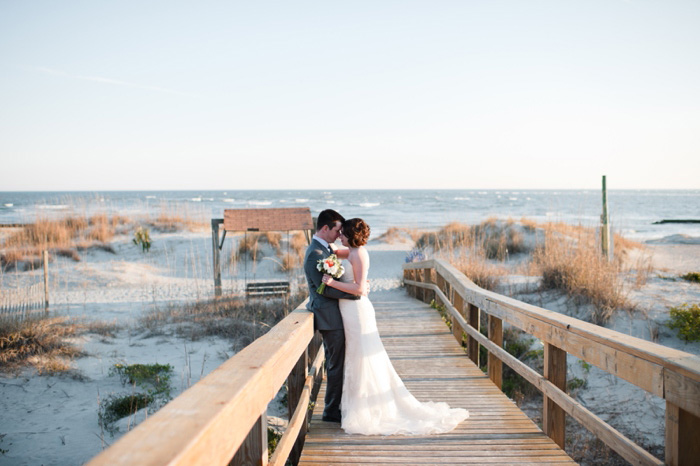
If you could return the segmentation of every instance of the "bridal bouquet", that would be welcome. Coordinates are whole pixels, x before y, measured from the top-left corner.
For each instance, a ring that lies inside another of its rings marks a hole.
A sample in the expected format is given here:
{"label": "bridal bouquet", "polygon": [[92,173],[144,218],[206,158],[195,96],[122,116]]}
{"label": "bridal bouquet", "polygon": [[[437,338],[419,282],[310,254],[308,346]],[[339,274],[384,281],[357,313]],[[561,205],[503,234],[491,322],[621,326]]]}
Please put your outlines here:
{"label": "bridal bouquet", "polygon": [[[317,269],[323,273],[331,276],[335,279],[339,278],[344,274],[344,269],[339,260],[335,254],[330,254],[327,258],[319,260],[317,264]],[[327,284],[323,283],[316,290],[318,294],[323,294],[323,293]]]}

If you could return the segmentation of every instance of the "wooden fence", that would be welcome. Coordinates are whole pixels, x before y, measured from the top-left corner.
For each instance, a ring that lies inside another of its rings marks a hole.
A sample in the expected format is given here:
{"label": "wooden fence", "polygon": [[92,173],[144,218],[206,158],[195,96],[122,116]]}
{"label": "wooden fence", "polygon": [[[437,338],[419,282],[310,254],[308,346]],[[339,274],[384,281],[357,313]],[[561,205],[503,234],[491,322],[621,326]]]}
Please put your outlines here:
{"label": "wooden fence", "polygon": [[89,465],[187,465],[268,464],[266,410],[268,405],[286,381],[288,390],[289,424],[268,463],[283,466],[288,459],[296,464],[302,448],[310,416],[309,403],[316,398],[322,377],[323,355],[320,335],[314,334],[312,314],[305,309],[306,301],[266,333],[123,437],[115,444],[91,460]]}
{"label": "wooden fence", "polygon": [[0,316],[7,316],[19,318],[25,317],[29,311],[42,308],[47,311],[49,306],[49,290],[48,267],[48,251],[43,251],[43,264],[44,278],[43,282],[38,282],[28,287],[13,289],[0,289]]}
{"label": "wooden fence", "polygon": [[[518,301],[480,288],[445,260],[432,259],[404,265],[404,283],[411,295],[426,302],[437,299],[444,304],[450,315],[454,335],[467,349],[468,356],[478,365],[480,344],[488,350],[488,376],[500,388],[504,362],[543,393],[543,430],[563,449],[565,440],[565,414],[572,417],[632,464],[659,465],[664,463],[633,442],[568,395],[566,389],[567,354],[571,354],[633,384],[666,401],[666,424],[665,445],[666,465],[696,465],[700,455],[700,357],[639,339]],[[503,321],[544,341],[544,374],[539,374],[503,349]],[[487,313],[488,338],[480,333],[480,312]]]}

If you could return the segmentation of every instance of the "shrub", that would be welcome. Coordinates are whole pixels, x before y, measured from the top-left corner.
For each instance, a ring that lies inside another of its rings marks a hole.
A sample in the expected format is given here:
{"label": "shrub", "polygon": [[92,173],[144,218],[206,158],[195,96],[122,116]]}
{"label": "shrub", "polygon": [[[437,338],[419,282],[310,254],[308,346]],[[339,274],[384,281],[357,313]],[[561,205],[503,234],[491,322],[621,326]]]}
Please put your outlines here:
{"label": "shrub", "polygon": [[140,392],[135,390],[131,393],[118,395],[113,393],[99,406],[98,421],[101,427],[112,435],[119,430],[114,424],[120,419],[132,415],[141,409],[151,407],[156,410],[167,403],[170,399],[170,379],[173,369],[169,364],[163,365],[157,364],[134,364],[130,365],[116,364],[109,371],[109,376],[118,375],[123,385],[129,384],[134,387],[139,387],[145,391]]}
{"label": "shrub", "polygon": [[700,272],[690,272],[686,274],[681,276],[680,278],[691,282],[700,283]]}
{"label": "shrub", "polygon": [[82,354],[80,350],[69,343],[67,339],[76,336],[79,332],[79,326],[69,323],[67,318],[45,318],[29,318],[24,320],[4,319],[0,320],[0,371],[12,371],[27,363],[32,364],[40,374],[45,373],[50,374],[69,370],[70,366],[63,361],[67,358],[71,358]]}
{"label": "shrub", "polygon": [[669,328],[677,330],[678,336],[684,338],[685,342],[694,341],[700,341],[700,304],[696,304],[690,305],[686,303],[680,306],[671,308],[670,313],[671,320],[668,324]]}
{"label": "shrub", "polygon": [[609,261],[602,256],[596,246],[594,239],[586,235],[580,235],[577,239],[559,234],[553,231],[546,231],[544,245],[533,252],[533,266],[542,275],[541,285],[543,289],[557,289],[563,291],[569,295],[591,303],[594,307],[592,322],[599,325],[604,324],[610,317],[615,309],[623,308],[629,305],[623,289],[623,284],[619,276],[619,263]]}
{"label": "shrub", "polygon": [[150,236],[149,230],[142,227],[139,227],[134,234],[133,243],[138,246],[141,246],[143,252],[149,252],[152,242]]}
{"label": "shrub", "polygon": [[[525,333],[513,327],[507,326],[503,332],[504,349],[510,354],[524,362],[533,359],[537,359],[536,353],[531,352],[530,348],[535,339],[531,337],[524,337]],[[502,390],[510,399],[522,399],[525,395],[534,394],[537,390],[513,369],[504,364],[502,378]]]}
{"label": "shrub", "polygon": [[123,385],[134,385],[147,389],[149,394],[154,395],[158,395],[169,396],[170,384],[170,378],[173,368],[168,364],[164,365],[155,363],[156,364],[134,364],[130,365],[116,364],[110,369],[110,375],[118,375]]}

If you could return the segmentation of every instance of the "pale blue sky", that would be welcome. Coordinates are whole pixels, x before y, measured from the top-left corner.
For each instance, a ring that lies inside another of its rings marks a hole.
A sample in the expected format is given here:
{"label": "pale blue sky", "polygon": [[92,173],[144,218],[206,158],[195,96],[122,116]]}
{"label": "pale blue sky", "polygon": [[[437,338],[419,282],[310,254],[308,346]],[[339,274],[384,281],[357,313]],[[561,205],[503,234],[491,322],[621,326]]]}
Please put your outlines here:
{"label": "pale blue sky", "polygon": [[239,189],[306,188],[599,188],[601,175],[607,174],[609,188],[700,188],[700,1],[649,0],[375,1],[40,1],[0,0],[0,190]]}

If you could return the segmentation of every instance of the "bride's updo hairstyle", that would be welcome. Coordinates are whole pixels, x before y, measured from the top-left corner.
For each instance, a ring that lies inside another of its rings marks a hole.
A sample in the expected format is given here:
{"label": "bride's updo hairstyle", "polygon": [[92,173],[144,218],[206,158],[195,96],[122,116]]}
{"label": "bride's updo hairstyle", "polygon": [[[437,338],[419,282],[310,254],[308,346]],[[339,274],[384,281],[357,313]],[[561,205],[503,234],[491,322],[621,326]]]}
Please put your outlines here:
{"label": "bride's updo hairstyle", "polygon": [[349,245],[354,248],[362,246],[366,244],[370,235],[370,228],[365,221],[360,218],[346,219],[342,224],[342,233],[348,240]]}

